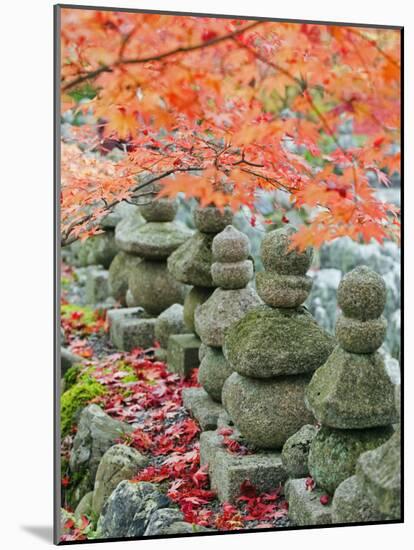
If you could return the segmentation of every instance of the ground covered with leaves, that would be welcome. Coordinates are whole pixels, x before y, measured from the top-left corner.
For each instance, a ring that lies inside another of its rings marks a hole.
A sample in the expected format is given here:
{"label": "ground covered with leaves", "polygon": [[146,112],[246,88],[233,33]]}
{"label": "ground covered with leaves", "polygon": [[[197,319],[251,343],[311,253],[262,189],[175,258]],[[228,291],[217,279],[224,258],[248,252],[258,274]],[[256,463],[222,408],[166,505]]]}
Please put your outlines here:
{"label": "ground covered with leaves", "polygon": [[[132,446],[150,459],[149,465],[138,473],[134,481],[148,481],[156,484],[182,512],[187,522],[223,531],[246,529],[282,527],[288,525],[287,508],[282,487],[277,487],[270,493],[260,495],[247,479],[240,488],[240,497],[235,505],[219,502],[214,491],[211,490],[206,466],[200,466],[199,436],[201,428],[182,405],[182,388],[197,386],[197,372],[187,381],[168,371],[167,365],[155,359],[155,349],[136,349],[128,353],[115,351],[109,342],[105,311],[71,303],[75,286],[79,290],[76,274],[71,268],[63,265],[62,272],[64,280],[61,309],[61,323],[65,345],[73,352],[84,358],[82,367],[72,367],[65,375],[65,392],[62,398],[62,437],[61,454],[63,467],[62,476],[62,505],[66,512],[65,532],[63,536],[65,540],[78,540],[93,538],[94,527],[86,516],[76,521],[65,497],[71,489],[73,481],[67,464],[76,430],[76,411],[90,403],[97,403],[111,417],[134,425],[135,431],[117,442]],[[221,428],[222,445],[229,453],[244,454],[252,452],[233,438],[232,428]]]}

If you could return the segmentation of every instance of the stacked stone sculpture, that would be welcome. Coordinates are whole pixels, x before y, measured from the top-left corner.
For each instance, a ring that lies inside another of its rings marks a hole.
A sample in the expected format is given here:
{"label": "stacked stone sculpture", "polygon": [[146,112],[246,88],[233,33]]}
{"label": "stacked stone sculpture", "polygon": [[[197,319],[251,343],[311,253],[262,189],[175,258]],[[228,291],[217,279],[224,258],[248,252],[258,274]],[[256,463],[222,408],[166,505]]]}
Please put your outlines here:
{"label": "stacked stone sculpture", "polygon": [[[138,217],[130,218],[116,233],[117,244],[126,255],[120,260],[124,279],[122,293],[125,289],[125,276],[128,281],[129,305],[140,306],[127,308],[107,313],[111,326],[111,335],[114,345],[121,349],[128,349],[132,347],[147,346],[149,340],[154,341],[155,318],[148,319],[151,315],[156,316],[172,305],[183,303],[187,288],[170,274],[167,269],[167,257],[188,239],[193,233],[183,225],[174,221],[178,206],[175,200],[163,198],[154,198],[146,204],[139,206],[140,215],[147,221],[143,225]],[[111,285],[116,279],[116,268],[112,272]],[[160,189],[155,187],[154,193]]]}
{"label": "stacked stone sculpture", "polygon": [[263,449],[280,449],[288,438],[304,425],[313,422],[313,416],[305,407],[304,394],[312,372],[322,365],[332,351],[334,344],[333,338],[321,328],[302,305],[311,290],[312,282],[306,274],[312,260],[312,250],[301,252],[290,249],[291,237],[295,230],[292,226],[287,226],[267,234],[262,241],[261,256],[266,271],[258,273],[256,278],[257,292],[266,304],[252,309],[238,322],[229,329],[225,337],[224,354],[234,371],[223,386],[223,404],[238,429],[250,444]]}
{"label": "stacked stone sculpture", "polygon": [[[305,398],[308,407],[322,426],[311,442],[308,459],[309,472],[316,484],[316,490],[333,495],[338,486],[338,503],[343,495],[343,482],[355,491],[355,471],[358,459],[362,454],[375,449],[386,442],[393,433],[392,424],[399,420],[395,400],[395,387],[388,373],[382,356],[377,350],[385,339],[386,321],[381,315],[386,301],[386,288],[382,277],[372,270],[364,266],[359,266],[344,276],[339,286],[337,296],[342,312],[336,323],[336,335],[339,343],[324,365],[315,372],[306,392]],[[290,517],[298,524],[330,523],[332,518],[325,507],[324,514],[319,514],[316,505],[310,515],[304,479],[290,480],[287,487]]]}
{"label": "stacked stone sculpture", "polygon": [[222,211],[214,206],[194,208],[194,222],[197,230],[192,237],[171,254],[168,260],[168,271],[178,282],[193,286],[184,299],[184,322],[191,334],[170,335],[168,347],[168,362],[170,370],[186,377],[190,376],[192,372],[199,364],[199,350],[201,342],[195,334],[194,313],[197,307],[209,298],[216,286],[211,275],[212,255],[212,242],[215,235],[223,230],[232,220],[232,212],[228,207]]}
{"label": "stacked stone sculpture", "polygon": [[229,225],[220,233],[215,236],[212,243],[213,262],[211,269],[213,283],[218,286],[207,300],[196,308],[194,317],[196,333],[200,336],[202,344],[200,348],[199,358],[201,362],[198,373],[198,381],[204,388],[193,388],[184,390],[183,395],[184,404],[198,421],[202,429],[211,429],[216,427],[218,419],[223,410],[220,404],[223,384],[232,371],[222,352],[225,332],[232,324],[242,318],[249,309],[260,304],[261,301],[253,287],[247,285],[254,274],[253,263],[248,257],[250,253],[250,244],[246,235]]}

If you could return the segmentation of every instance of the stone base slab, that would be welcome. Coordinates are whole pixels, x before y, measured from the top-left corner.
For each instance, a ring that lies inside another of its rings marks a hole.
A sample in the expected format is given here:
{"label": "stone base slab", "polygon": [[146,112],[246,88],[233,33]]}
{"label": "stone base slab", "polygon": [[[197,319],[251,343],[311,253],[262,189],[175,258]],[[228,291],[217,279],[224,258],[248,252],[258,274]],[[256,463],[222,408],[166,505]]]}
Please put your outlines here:
{"label": "stone base slab", "polygon": [[200,339],[195,334],[178,334],[170,336],[168,341],[167,360],[169,370],[174,373],[178,374],[186,379],[191,376],[193,370],[199,366],[199,361],[198,354],[201,343]]}
{"label": "stone base slab", "polygon": [[110,297],[109,276],[108,270],[97,267],[88,271],[87,275],[85,288],[86,302],[91,305],[105,302]]}
{"label": "stone base slab", "polygon": [[147,348],[152,347],[155,339],[154,331],[156,318],[149,318],[147,313],[140,307],[135,308],[127,308],[108,310],[107,315],[108,323],[110,327],[110,338],[112,343],[117,349],[125,351],[130,351],[135,348]]}
{"label": "stone base slab", "polygon": [[197,420],[200,426],[203,431],[216,429],[218,424],[218,420],[220,416],[224,411],[223,406],[220,404],[212,400],[211,398],[203,388],[187,388],[182,391],[183,402],[184,406],[189,410],[191,415]]}
{"label": "stone base slab", "polygon": [[285,486],[285,495],[289,505],[289,518],[296,526],[323,525],[328,525],[332,523],[332,505],[330,502],[326,505],[321,504],[320,499],[322,495],[326,495],[326,492],[316,488],[311,491],[307,490],[306,485],[306,478],[300,478],[298,479],[290,479]]}
{"label": "stone base slab", "polygon": [[240,495],[240,488],[243,482],[249,480],[259,493],[273,491],[286,480],[286,473],[282,465],[280,451],[260,451],[253,454],[243,455],[232,454],[222,444],[223,438],[217,432],[207,431],[201,434],[200,441],[200,456],[201,464],[208,464],[211,487],[216,491],[220,501],[234,503]]}

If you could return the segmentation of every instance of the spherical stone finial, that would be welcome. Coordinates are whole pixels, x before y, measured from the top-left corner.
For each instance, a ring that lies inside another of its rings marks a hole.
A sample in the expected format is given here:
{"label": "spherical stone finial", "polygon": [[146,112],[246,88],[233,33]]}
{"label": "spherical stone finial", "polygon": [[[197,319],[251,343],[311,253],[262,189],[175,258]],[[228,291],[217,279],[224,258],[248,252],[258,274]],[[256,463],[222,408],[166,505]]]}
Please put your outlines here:
{"label": "spherical stone finial", "polygon": [[243,261],[227,263],[216,262],[212,264],[211,271],[212,278],[215,285],[223,289],[240,289],[245,287],[253,277],[254,273],[253,264],[252,260],[243,260]]}
{"label": "spherical stone finial", "polygon": [[338,305],[340,306],[345,316],[363,321],[374,319],[380,317],[384,309],[386,301],[386,286],[382,277],[377,273],[366,266],[358,266],[344,276],[338,287],[337,296]]}
{"label": "spherical stone finial", "polygon": [[203,233],[218,233],[224,229],[227,225],[231,224],[233,217],[232,211],[228,206],[221,210],[215,206],[211,205],[206,207],[197,207],[194,211],[194,222],[198,230]]}
{"label": "spherical stone finial", "polygon": [[214,237],[212,245],[213,258],[215,262],[238,262],[248,259],[250,252],[250,245],[248,237],[231,225],[227,225],[225,229]]}
{"label": "spherical stone finial", "polygon": [[303,253],[296,250],[289,250],[291,238],[296,231],[294,227],[289,225],[279,229],[271,231],[265,235],[261,245],[261,256],[265,269],[283,275],[305,275],[312,262],[313,256],[313,248],[307,248]]}

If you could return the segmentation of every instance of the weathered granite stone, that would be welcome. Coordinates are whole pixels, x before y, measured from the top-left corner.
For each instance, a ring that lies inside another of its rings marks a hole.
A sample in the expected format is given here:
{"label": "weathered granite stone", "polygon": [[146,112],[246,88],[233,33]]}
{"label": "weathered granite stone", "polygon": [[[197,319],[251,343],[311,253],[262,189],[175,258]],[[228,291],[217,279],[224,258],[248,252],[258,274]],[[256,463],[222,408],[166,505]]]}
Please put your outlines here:
{"label": "weathered granite stone", "polygon": [[206,354],[210,348],[210,346],[208,346],[205,344],[201,343],[199,350],[199,361],[201,362]]}
{"label": "weathered granite stone", "polygon": [[216,262],[212,264],[211,269],[212,278],[215,285],[224,289],[240,289],[245,287],[253,277],[254,272],[252,260],[243,260],[243,261],[228,263],[224,263]]}
{"label": "weathered granite stone", "polygon": [[308,463],[310,473],[317,485],[332,494],[341,482],[355,473],[355,469],[358,458],[363,452],[374,449],[387,441],[391,436],[393,432],[392,428],[388,426],[361,430],[339,430],[323,426],[312,441],[310,448]]}
{"label": "weathered granite stone", "polygon": [[375,352],[382,344],[386,336],[387,322],[384,317],[362,321],[340,315],[336,322],[335,334],[339,343],[344,350],[355,353],[362,354]]}
{"label": "weathered granite stone", "polygon": [[248,237],[243,233],[239,231],[232,225],[228,225],[226,228],[214,237],[212,245],[212,250],[214,262],[222,263],[232,262],[239,263],[248,258],[250,253],[250,245]]}
{"label": "weathered granite stone", "polygon": [[114,444],[116,440],[124,434],[133,431],[133,428],[127,424],[113,419],[100,408],[96,405],[92,404],[87,406],[81,413],[78,425],[78,429],[74,440],[69,462],[70,467],[73,477],[79,480],[76,489],[73,490],[71,501],[72,506],[76,506],[84,494],[93,489],[93,485],[100,460],[107,450]]}
{"label": "weathered granite stone", "polygon": [[219,288],[215,290],[208,300],[198,306],[195,312],[195,330],[205,344],[215,347],[221,347],[224,343],[224,337],[227,329],[237,321],[241,319],[250,309],[260,304],[261,300],[257,295],[253,287],[249,286],[248,287],[234,290],[226,290]]}
{"label": "weathered granite stone", "polygon": [[283,447],[281,456],[283,465],[287,473],[290,478],[300,478],[309,475],[308,460],[310,445],[317,432],[317,428],[313,425],[304,425],[301,429],[287,439]]}
{"label": "weathered granite stone", "polygon": [[164,534],[165,530],[175,524],[179,522],[183,522],[184,517],[181,511],[177,509],[173,508],[162,508],[155,511],[151,516],[143,536],[151,536]]}
{"label": "weathered granite stone", "polygon": [[395,403],[395,394],[394,385],[389,376],[382,357],[379,353],[369,354],[352,354],[343,350],[337,346],[324,365],[315,372],[306,391],[305,397],[306,403],[318,421],[327,426],[344,429],[361,428],[368,428],[395,423],[398,418]]}
{"label": "weathered granite stone", "polygon": [[92,269],[88,272],[87,280],[85,287],[85,296],[87,304],[97,304],[106,300],[111,294],[110,290],[109,281],[109,273],[107,270],[100,268]]}
{"label": "weathered granite stone", "polygon": [[134,298],[129,288],[128,289],[125,296],[125,298],[126,306],[129,308],[138,307],[139,305]]}
{"label": "weathered granite stone", "polygon": [[275,273],[263,271],[256,274],[256,284],[257,292],[264,302],[271,307],[288,308],[295,308],[301,305],[307,299],[312,287],[312,280],[309,276],[287,275],[282,275]]}
{"label": "weathered granite stone", "polygon": [[143,224],[145,224],[145,220],[138,209],[131,215],[126,217],[120,221],[117,225],[115,229],[115,241],[118,248],[126,252],[133,252],[133,244],[136,233]]}
{"label": "weathered granite stone", "polygon": [[309,375],[303,375],[279,377],[273,380],[264,380],[244,377],[234,372],[224,383],[222,394],[223,405],[246,440],[258,447],[264,449],[271,448],[276,449],[282,447],[287,439],[296,432],[305,424],[311,424],[314,420],[312,415],[306,408],[304,402],[304,392],[309,380]]}
{"label": "weathered granite stone", "polygon": [[253,454],[239,455],[230,453],[222,444],[222,437],[215,432],[205,431],[200,434],[200,461],[202,465],[208,464],[211,486],[217,493],[220,502],[235,502],[240,495],[242,482],[249,480],[259,493],[273,491],[286,480],[286,473],[282,465],[280,453],[276,451],[258,451]]}
{"label": "weathered granite stone", "polygon": [[207,288],[194,286],[190,290],[186,296],[184,300],[184,321],[186,326],[191,332],[195,332],[194,316],[197,306],[205,302],[211,295],[215,288]]}
{"label": "weathered granite stone", "polygon": [[376,509],[368,495],[364,492],[362,484],[360,480],[357,476],[353,475],[342,482],[336,489],[332,502],[332,519],[333,523],[354,523],[376,521],[382,521],[388,518]]}
{"label": "weathered granite stone", "polygon": [[231,326],[226,335],[224,345],[224,355],[236,371],[242,375],[260,378],[268,378],[278,376],[313,372],[327,359],[334,347],[334,340],[328,333],[321,329],[311,315],[302,307],[295,309],[276,309],[263,305],[250,310],[240,321]]}
{"label": "weathered granite stone", "polygon": [[98,530],[100,534],[100,538],[125,538],[142,536],[145,532],[149,524],[153,513],[160,509],[169,507],[169,500],[165,495],[158,491],[156,485],[146,482],[132,483],[125,480],[120,482],[108,499],[98,522]]}
{"label": "weathered granite stone", "polygon": [[219,416],[224,412],[222,405],[212,400],[211,398],[203,388],[186,388],[182,390],[183,403],[190,413],[198,422],[202,430],[214,430],[217,426]]}
{"label": "weathered granite stone", "polygon": [[139,263],[129,279],[129,287],[135,300],[149,313],[157,315],[175,303],[183,303],[186,291],[186,288],[180,283],[168,272],[166,264],[163,262],[152,261],[144,259]]}
{"label": "weathered granite stone", "polygon": [[231,224],[233,218],[233,214],[230,208],[226,207],[222,210],[221,210],[214,206],[208,206],[206,207],[197,207],[194,211],[194,222],[197,228],[201,232],[215,234],[221,232],[227,225]]}
{"label": "weathered granite stone", "polygon": [[196,534],[200,533],[213,531],[214,530],[203,526],[182,521],[178,521],[171,524],[160,529],[157,534],[160,535],[166,535],[189,534]]}
{"label": "weathered granite stone", "polygon": [[157,198],[149,201],[147,203],[139,205],[139,210],[141,214],[147,222],[169,222],[173,221],[177,213],[178,209],[178,201],[166,198]]}
{"label": "weathered granite stone", "polygon": [[157,340],[163,348],[167,348],[169,336],[175,334],[187,333],[188,331],[185,326],[183,315],[183,306],[180,304],[173,304],[159,315],[155,323],[155,336]]}
{"label": "weathered granite stone", "polygon": [[140,469],[144,468],[148,463],[148,458],[143,455],[131,447],[119,444],[111,447],[106,451],[99,464],[95,479],[92,506],[92,512],[96,518],[99,516],[106,501],[113,491],[122,480],[128,480],[134,477]]}
{"label": "weathered granite stone", "polygon": [[234,370],[226,360],[220,348],[208,347],[203,356],[203,358],[200,363],[198,374],[198,381],[203,387],[214,401],[221,402],[221,395],[223,386],[225,381]]}
{"label": "weathered granite stone", "polygon": [[130,254],[121,250],[117,254],[114,258],[109,268],[109,283],[111,294],[124,305],[126,302],[126,296],[128,289],[128,284],[130,273],[134,271],[136,267],[141,261],[140,257]]}
{"label": "weathered granite stone", "polygon": [[192,231],[182,224],[178,222],[147,222],[136,230],[129,240],[128,252],[133,253],[150,260],[161,260],[167,258],[170,254],[191,237]]}
{"label": "weathered granite stone", "polygon": [[365,266],[358,266],[344,276],[339,285],[337,293],[337,301],[343,312],[346,316],[364,321],[377,318],[381,315],[384,309],[386,300],[386,286],[382,277],[377,273],[371,269]]}
{"label": "weathered granite stone", "polygon": [[289,518],[298,526],[323,525],[328,525],[332,523],[332,503],[325,505],[321,504],[320,498],[327,493],[317,488],[309,491],[306,485],[306,478],[300,478],[298,479],[290,479],[285,486],[285,495],[289,503]]}
{"label": "weathered granite stone", "polygon": [[128,351],[140,347],[145,349],[153,346],[155,338],[155,318],[149,318],[147,313],[140,307],[135,308],[126,308],[115,310],[108,310],[107,317],[110,328],[110,338],[113,345],[120,350]]}
{"label": "weathered granite stone", "polygon": [[203,287],[215,287],[212,279],[211,272],[212,256],[211,247],[214,234],[206,234],[197,232],[169,256],[168,261],[168,269],[175,279],[183,283]]}
{"label": "weathered granite stone", "polygon": [[93,491],[90,491],[84,495],[81,499],[76,507],[74,514],[76,519],[78,520],[85,516],[89,518],[92,516],[92,509]]}
{"label": "weathered granite stone", "polygon": [[71,352],[66,348],[62,347],[60,348],[61,364],[61,377],[65,374],[69,368],[76,364],[82,364],[85,359]]}
{"label": "weathered granite stone", "polygon": [[193,370],[199,366],[198,352],[201,342],[194,334],[179,334],[169,336],[167,355],[167,361],[169,370],[185,378],[191,376]]}
{"label": "weathered granite stone", "polygon": [[366,452],[360,456],[357,463],[356,472],[362,483],[364,492],[368,495],[376,508],[389,519],[401,519],[401,437],[400,428],[398,428],[390,439],[385,443],[374,450]]}
{"label": "weathered granite stone", "polygon": [[84,241],[78,241],[73,243],[72,247],[74,250],[78,265],[82,267],[93,265],[101,265],[107,270],[118,250],[116,244],[113,230],[109,229],[103,233],[89,237]]}
{"label": "weathered granite stone", "polygon": [[313,257],[313,251],[310,247],[303,252],[295,250],[290,250],[292,234],[296,233],[296,229],[292,226],[285,226],[282,228],[271,231],[265,235],[262,241],[261,248],[261,256],[263,264],[266,270],[285,275],[305,275],[311,265]]}

